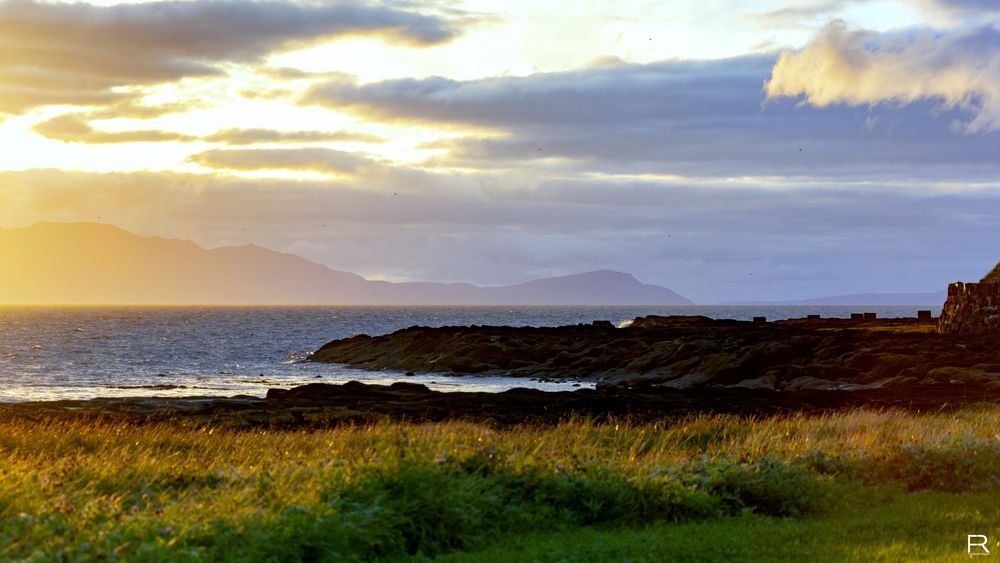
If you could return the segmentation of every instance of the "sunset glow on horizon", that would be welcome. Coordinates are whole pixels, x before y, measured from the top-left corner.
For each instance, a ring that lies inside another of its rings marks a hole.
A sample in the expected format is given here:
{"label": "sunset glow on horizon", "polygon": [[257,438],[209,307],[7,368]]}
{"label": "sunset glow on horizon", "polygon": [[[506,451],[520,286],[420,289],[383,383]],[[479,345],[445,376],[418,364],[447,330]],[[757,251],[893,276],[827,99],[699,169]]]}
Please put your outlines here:
{"label": "sunset glow on horizon", "polygon": [[1000,8],[988,1],[924,0],[597,2],[566,4],[469,0],[430,2],[165,1],[80,3],[0,0],[0,228],[25,227],[42,221],[106,223],[140,235],[191,240],[209,248],[252,243],[372,278],[495,285],[606,268],[625,272],[704,302],[875,292],[933,291],[960,276],[972,277],[997,261],[996,218],[1000,212]]}

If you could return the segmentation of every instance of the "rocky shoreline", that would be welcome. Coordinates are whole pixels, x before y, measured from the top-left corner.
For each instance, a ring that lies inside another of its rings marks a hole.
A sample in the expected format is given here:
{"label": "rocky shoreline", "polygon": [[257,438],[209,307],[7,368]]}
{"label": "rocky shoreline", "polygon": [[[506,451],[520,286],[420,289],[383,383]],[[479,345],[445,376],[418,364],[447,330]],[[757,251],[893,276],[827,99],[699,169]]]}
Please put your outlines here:
{"label": "rocky shoreline", "polygon": [[253,397],[123,398],[0,404],[0,417],[39,421],[68,418],[88,418],[143,423],[166,422],[234,428],[306,428],[389,421],[428,422],[465,420],[505,425],[524,424],[551,424],[582,416],[598,421],[617,420],[641,423],[668,420],[696,413],[716,413],[762,416],[796,413],[819,413],[859,407],[916,411],[940,411],[980,402],[1000,402],[1000,391],[992,386],[957,384],[910,385],[854,390],[827,390],[805,389],[790,391],[730,387],[679,389],[657,386],[633,389],[609,388],[553,392],[518,388],[499,393],[473,392],[438,392],[418,384],[369,385],[354,381],[343,384],[311,384],[289,389],[272,389],[264,399]]}
{"label": "rocky shoreline", "polygon": [[647,317],[636,318],[629,327],[616,328],[609,322],[548,328],[479,326],[430,328],[414,327],[377,337],[361,335],[328,343],[309,357],[309,361],[339,363],[375,370],[382,369],[462,375],[498,375],[545,379],[596,381],[599,388],[664,387],[682,389],[730,387],[779,391],[822,390],[856,391],[865,389],[962,384],[1000,389],[1000,356],[996,352],[1000,336],[937,334],[935,319],[794,319],[770,323],[712,319],[705,317]]}
{"label": "rocky shoreline", "polygon": [[1000,336],[937,334],[934,319],[799,319],[771,323],[714,320],[703,317],[641,317],[624,329],[605,323],[548,328],[475,327],[411,328],[380,337],[359,336],[329,343],[312,355],[310,361],[337,362],[374,369],[426,371],[456,375],[483,374],[598,381],[595,389],[549,392],[518,387],[501,393],[433,391],[422,385],[402,382],[386,386],[358,383],[305,385],[289,389],[270,389],[266,397],[110,398],[91,400],[1,404],[0,416],[35,419],[88,416],[146,422],[167,420],[244,427],[314,427],[385,420],[430,421],[465,419],[506,424],[558,422],[574,416],[651,421],[704,412],[763,415],[797,412],[820,412],[860,406],[924,411],[946,409],[978,402],[1000,402]]}

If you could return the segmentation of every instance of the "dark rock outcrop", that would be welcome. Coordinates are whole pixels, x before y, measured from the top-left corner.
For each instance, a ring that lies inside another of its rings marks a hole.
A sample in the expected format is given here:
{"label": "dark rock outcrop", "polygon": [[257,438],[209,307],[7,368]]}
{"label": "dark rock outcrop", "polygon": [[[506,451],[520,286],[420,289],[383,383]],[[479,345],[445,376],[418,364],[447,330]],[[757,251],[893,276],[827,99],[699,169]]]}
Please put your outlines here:
{"label": "dark rock outcrop", "polygon": [[973,335],[1000,334],[1000,283],[967,283],[957,282],[949,285],[948,296],[939,321],[938,331],[945,334],[960,334]]}
{"label": "dark rock outcrop", "polygon": [[815,412],[862,406],[919,410],[954,407],[975,402],[1000,400],[1000,390],[980,385],[929,385],[909,384],[890,389],[873,389],[826,391],[809,388],[781,392],[770,389],[724,388],[678,390],[666,387],[627,389],[610,387],[559,392],[549,392],[520,388],[498,393],[466,392],[437,392],[420,385],[400,383],[384,386],[351,382],[341,385],[316,384],[285,390],[271,390],[266,401],[268,408],[275,410],[333,408],[412,421],[436,421],[450,419],[484,420],[504,424],[531,422],[556,423],[578,414],[600,420],[624,417],[634,421],[652,421],[700,412],[758,415],[793,412]]}
{"label": "dark rock outcrop", "polygon": [[956,282],[949,285],[947,298],[939,322],[938,331],[945,334],[964,334],[969,335],[1000,334],[1000,264],[999,264],[978,283],[970,283]]}
{"label": "dark rock outcrop", "polygon": [[644,317],[621,329],[587,325],[545,328],[481,327],[410,328],[379,337],[358,336],[329,343],[312,355],[310,361],[342,363],[364,368],[445,373],[455,375],[481,374],[597,381],[600,387],[665,387],[681,389],[731,387],[780,390],[855,390],[910,385],[962,385],[973,381],[984,386],[1000,388],[1000,357],[996,352],[1000,339],[993,335],[965,335],[935,334],[935,319],[798,319],[764,324],[699,317]]}
{"label": "dark rock outcrop", "polygon": [[958,385],[906,383],[890,387],[852,390],[821,390],[804,385],[794,390],[738,387],[677,389],[659,386],[632,388],[613,386],[573,391],[549,392],[520,388],[498,393],[470,392],[437,392],[416,384],[368,385],[353,381],[341,385],[311,384],[289,389],[270,389],[265,400],[251,397],[124,398],[0,404],[0,419],[33,420],[74,419],[115,420],[137,424],[167,422],[193,427],[252,428],[311,428],[392,420],[415,422],[453,420],[471,420],[506,425],[529,423],[556,423],[581,415],[597,421],[622,420],[639,423],[673,419],[693,413],[726,413],[757,416],[795,412],[825,412],[861,406],[915,410],[950,409],[975,402],[1000,402],[1000,390],[981,382]]}
{"label": "dark rock outcrop", "polygon": [[981,283],[1000,283],[1000,263],[998,263],[996,267],[981,280]]}

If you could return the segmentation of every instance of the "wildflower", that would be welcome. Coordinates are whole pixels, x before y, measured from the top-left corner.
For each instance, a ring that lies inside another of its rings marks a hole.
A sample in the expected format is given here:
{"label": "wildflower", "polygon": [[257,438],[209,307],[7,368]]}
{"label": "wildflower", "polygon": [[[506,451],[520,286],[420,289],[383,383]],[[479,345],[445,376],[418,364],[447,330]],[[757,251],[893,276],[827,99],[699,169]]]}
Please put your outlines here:
{"label": "wildflower", "polygon": [[136,514],[138,513],[140,509],[139,508],[137,505],[132,505],[130,509],[130,511],[132,514]]}

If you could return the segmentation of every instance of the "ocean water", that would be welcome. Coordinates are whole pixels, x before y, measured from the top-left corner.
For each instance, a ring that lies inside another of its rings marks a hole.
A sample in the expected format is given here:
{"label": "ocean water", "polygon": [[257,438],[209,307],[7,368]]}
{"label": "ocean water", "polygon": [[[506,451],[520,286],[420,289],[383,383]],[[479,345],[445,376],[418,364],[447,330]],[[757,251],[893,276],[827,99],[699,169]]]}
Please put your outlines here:
{"label": "ocean water", "polygon": [[828,317],[848,317],[853,312],[876,312],[881,317],[915,316],[918,307],[753,306],[551,307],[0,307],[0,401],[7,402],[123,396],[263,396],[270,387],[286,388],[312,382],[342,383],[353,379],[368,383],[417,382],[439,390],[499,391],[518,386],[550,390],[586,387],[593,383],[566,382],[554,383],[502,377],[454,376],[427,373],[409,377],[400,372],[360,370],[336,365],[301,363],[302,359],[328,341],[360,334],[379,335],[412,326],[480,325],[553,326],[608,320],[620,325],[638,316],[683,314],[747,320],[760,315],[772,320],[801,317],[816,313]]}

